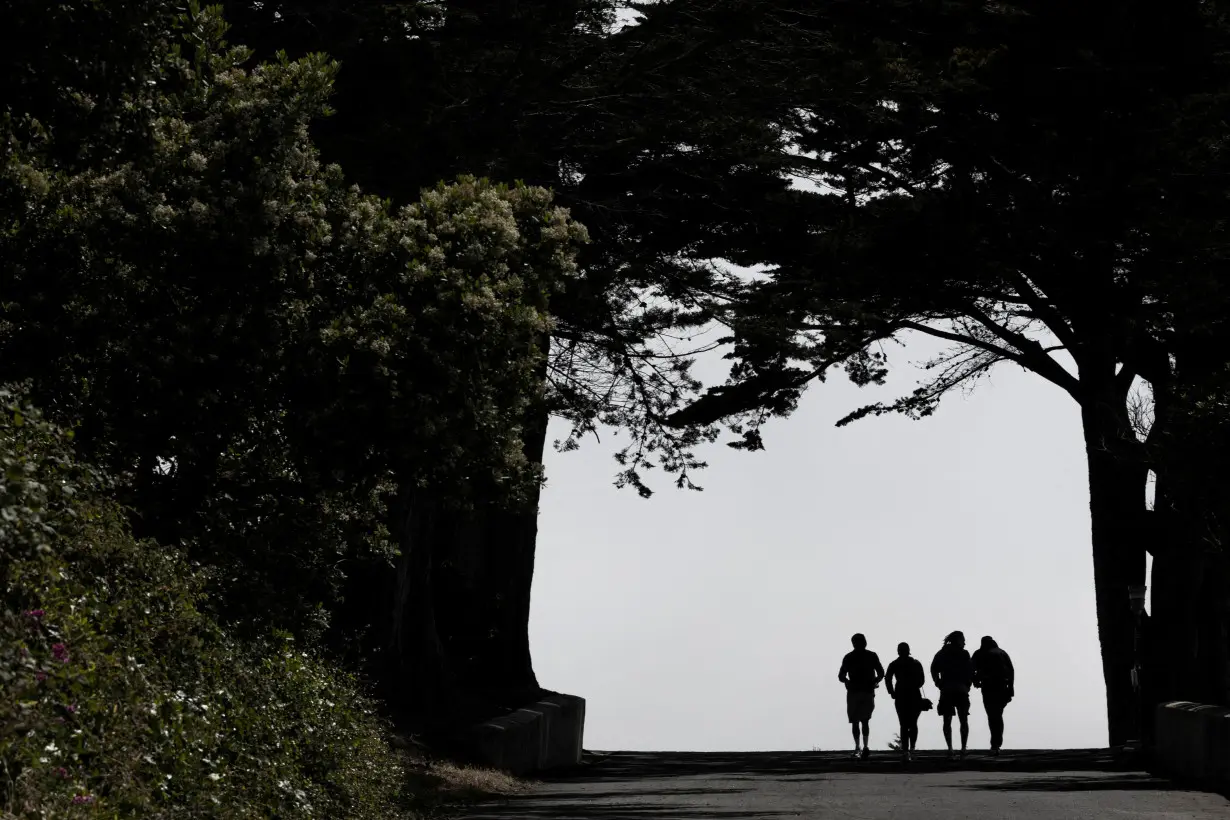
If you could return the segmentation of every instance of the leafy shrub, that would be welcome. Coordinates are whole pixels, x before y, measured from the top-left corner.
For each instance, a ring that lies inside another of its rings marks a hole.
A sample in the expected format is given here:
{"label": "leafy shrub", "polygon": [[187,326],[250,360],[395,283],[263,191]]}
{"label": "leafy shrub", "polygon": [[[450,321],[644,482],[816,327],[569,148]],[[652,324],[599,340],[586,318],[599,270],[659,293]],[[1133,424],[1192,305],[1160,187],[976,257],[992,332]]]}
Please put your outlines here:
{"label": "leafy shrub", "polygon": [[[448,500],[525,495],[539,477],[524,455],[520,428],[526,406],[541,392],[547,296],[575,274],[574,252],[586,235],[543,190],[463,178],[398,209],[349,185],[339,167],[323,165],[310,138],[310,124],[325,115],[337,66],[322,54],[256,64],[248,49],[228,43],[220,9],[172,0],[18,0],[0,5],[0,35],[29,31],[7,43],[0,94],[0,254],[9,264],[0,280],[0,382],[30,381],[32,399],[57,423],[78,425],[77,452],[115,476],[138,535],[187,546],[192,557],[220,570],[219,611],[231,623],[271,620],[305,640],[321,637],[347,568],[391,555],[388,503],[402,488],[427,488]],[[112,36],[128,45],[116,51],[105,43]]]}
{"label": "leafy shrub", "polygon": [[256,641],[238,641],[217,625],[202,605],[206,575],[176,550],[130,537],[122,510],[107,496],[104,478],[74,461],[69,434],[42,419],[13,389],[0,390],[0,461],[4,470],[0,501],[0,582],[4,597],[0,620],[0,811],[18,818],[143,816],[236,818],[265,817],[388,818],[397,814],[406,773],[384,738],[384,728],[356,681],[278,632]]}

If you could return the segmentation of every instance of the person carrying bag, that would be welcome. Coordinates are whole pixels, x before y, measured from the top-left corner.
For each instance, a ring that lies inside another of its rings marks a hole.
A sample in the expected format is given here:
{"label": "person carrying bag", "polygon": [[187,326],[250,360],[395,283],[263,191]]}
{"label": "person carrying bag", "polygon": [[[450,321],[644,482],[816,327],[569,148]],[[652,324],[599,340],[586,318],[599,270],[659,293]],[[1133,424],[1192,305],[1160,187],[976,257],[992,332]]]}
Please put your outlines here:
{"label": "person carrying bag", "polygon": [[918,736],[918,719],[921,712],[933,708],[932,702],[923,696],[922,689],[925,683],[925,674],[922,664],[910,655],[910,646],[903,642],[898,645],[898,656],[889,666],[885,674],[886,691],[894,700],[900,726],[901,752],[903,760],[907,762],[913,758]]}

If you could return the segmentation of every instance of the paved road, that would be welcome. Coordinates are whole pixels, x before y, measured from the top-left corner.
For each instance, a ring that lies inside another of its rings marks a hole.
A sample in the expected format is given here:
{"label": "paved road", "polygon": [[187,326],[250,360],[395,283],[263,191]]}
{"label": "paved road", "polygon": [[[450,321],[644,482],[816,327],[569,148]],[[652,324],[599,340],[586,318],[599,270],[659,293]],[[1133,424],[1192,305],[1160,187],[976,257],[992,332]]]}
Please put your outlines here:
{"label": "paved road", "polygon": [[572,818],[579,820],[690,820],[694,818],[806,818],[810,820],[1001,820],[1081,820],[1091,818],[1122,820],[1230,820],[1230,800],[1218,795],[1185,790],[1120,765],[1101,751],[1005,753],[1003,757],[972,756],[963,763],[950,764],[937,753],[926,753],[907,769],[886,754],[863,764],[832,753],[618,753],[596,756],[575,772],[543,783],[530,794],[470,808],[467,820],[532,820]]}

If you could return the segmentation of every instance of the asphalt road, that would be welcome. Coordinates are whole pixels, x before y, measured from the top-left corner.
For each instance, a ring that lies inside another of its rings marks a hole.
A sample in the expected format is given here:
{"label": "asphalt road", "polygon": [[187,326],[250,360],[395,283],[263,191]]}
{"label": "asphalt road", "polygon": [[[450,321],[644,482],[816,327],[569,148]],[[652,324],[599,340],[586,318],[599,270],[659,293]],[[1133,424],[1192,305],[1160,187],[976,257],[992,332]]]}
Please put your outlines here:
{"label": "asphalt road", "polygon": [[1100,751],[1007,751],[999,758],[973,754],[963,762],[948,763],[940,754],[925,752],[907,769],[886,752],[864,763],[833,753],[619,753],[595,755],[576,771],[539,784],[530,794],[471,807],[465,820],[512,820],[525,819],[625,820],[715,818],[792,818],[856,820],[999,820],[1082,820],[1087,817],[1120,820],[1230,820],[1230,800],[1218,795],[1186,790],[1123,765]]}

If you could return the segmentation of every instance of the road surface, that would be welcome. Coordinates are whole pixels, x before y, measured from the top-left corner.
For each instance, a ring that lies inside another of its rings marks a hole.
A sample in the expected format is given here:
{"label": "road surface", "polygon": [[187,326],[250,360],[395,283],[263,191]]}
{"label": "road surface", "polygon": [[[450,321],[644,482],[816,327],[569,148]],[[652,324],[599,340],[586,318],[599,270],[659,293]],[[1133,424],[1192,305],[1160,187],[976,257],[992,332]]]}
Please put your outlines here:
{"label": "road surface", "polygon": [[1230,800],[1218,795],[1187,790],[1117,763],[1108,753],[1096,751],[1007,751],[999,758],[973,754],[964,762],[948,763],[940,753],[926,752],[907,769],[886,751],[863,763],[834,753],[597,753],[575,771],[538,784],[529,794],[470,807],[465,820],[649,820],[736,819],[881,820],[1079,820],[1097,818],[1120,820],[1230,820]]}

